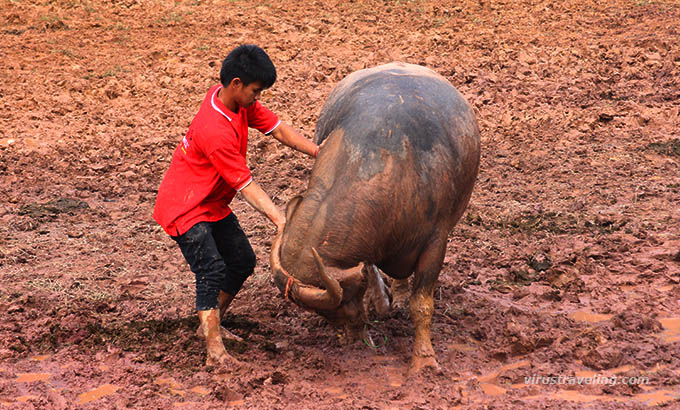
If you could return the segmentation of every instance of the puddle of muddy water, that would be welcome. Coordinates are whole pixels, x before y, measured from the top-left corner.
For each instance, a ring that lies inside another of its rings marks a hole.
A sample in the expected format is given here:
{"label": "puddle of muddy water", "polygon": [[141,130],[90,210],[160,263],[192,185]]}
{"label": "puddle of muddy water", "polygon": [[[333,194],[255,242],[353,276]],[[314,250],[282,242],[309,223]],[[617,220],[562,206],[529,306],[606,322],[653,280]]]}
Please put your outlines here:
{"label": "puddle of muddy water", "polygon": [[168,392],[173,395],[181,397],[185,397],[186,391],[182,390],[182,386],[178,383],[172,378],[159,378],[154,381],[154,383],[160,386],[168,386]]}
{"label": "puddle of muddy water", "polygon": [[[368,394],[370,392],[385,391],[394,388],[402,387],[405,383],[407,378],[407,366],[384,365],[383,362],[390,361],[397,358],[391,357],[377,357],[378,361],[382,362],[375,370],[379,369],[379,373],[375,373],[375,377],[365,380],[362,384],[362,390]],[[346,399],[350,396],[345,389],[347,380],[335,378],[327,381],[327,386],[323,390],[335,398],[342,399]]]}
{"label": "puddle of muddy water", "polygon": [[523,383],[519,383],[517,384],[511,384],[509,387],[513,389],[521,389],[526,388],[532,386],[531,384]]}
{"label": "puddle of muddy water", "polygon": [[637,400],[641,401],[648,405],[653,406],[662,405],[666,403],[680,399],[680,392],[676,392],[665,390],[660,390],[658,391],[638,394],[633,397]]}
{"label": "puddle of muddy water", "polygon": [[456,350],[461,352],[465,352],[474,351],[476,347],[461,343],[454,343],[448,345],[448,348],[452,350]]}
{"label": "puddle of muddy water", "polygon": [[527,387],[527,385],[507,385],[502,387],[495,383],[497,379],[502,373],[506,371],[530,366],[531,362],[527,360],[526,360],[508,364],[503,366],[497,370],[477,377],[470,377],[479,381],[479,386],[483,393],[488,396],[498,396],[503,395],[508,392],[509,389],[517,389]]}
{"label": "puddle of muddy water", "polygon": [[571,390],[561,390],[554,393],[548,394],[529,396],[522,398],[525,400],[543,399],[552,400],[560,400],[583,403],[599,401],[621,401],[626,399],[602,395],[590,395],[584,394]]}
{"label": "puddle of muddy water", "polygon": [[206,395],[210,394],[211,390],[203,386],[197,386],[189,390],[190,392],[198,394],[202,396],[206,396]]}
{"label": "puddle of muddy water", "polygon": [[507,390],[497,385],[489,383],[480,383],[480,387],[484,393],[484,394],[492,396],[501,395],[506,394]]}
{"label": "puddle of muddy water", "polygon": [[325,389],[326,392],[340,399],[344,399],[348,397],[348,396],[341,387],[330,387]]}
{"label": "puddle of muddy water", "polygon": [[670,317],[666,318],[660,318],[659,321],[662,325],[665,331],[660,336],[664,342],[671,343],[675,342],[680,341],[680,317]]}
{"label": "puddle of muddy water", "polygon": [[120,387],[109,384],[105,384],[93,390],[80,394],[77,399],[77,404],[85,404],[97,400],[101,398],[115,393]]}
{"label": "puddle of muddy water", "polygon": [[561,400],[580,403],[589,403],[598,401],[609,402],[629,402],[633,400],[652,406],[663,405],[671,402],[680,399],[680,392],[675,392],[667,390],[661,390],[637,394],[630,397],[605,395],[595,395],[583,394],[574,390],[560,390],[553,393],[535,395],[523,397],[523,400]]}
{"label": "puddle of muddy water", "polygon": [[48,373],[20,373],[15,381],[18,382],[26,382],[24,383],[35,382],[46,381],[52,376]]}
{"label": "puddle of muddy water", "polygon": [[[639,285],[622,285],[621,284],[620,289],[627,293],[628,293],[641,289],[641,286],[643,286],[642,290],[643,289],[644,289],[646,285],[641,285],[637,284]],[[657,291],[664,293],[671,291],[676,286],[674,285],[663,285],[665,286],[661,286],[657,287]]]}
{"label": "puddle of muddy water", "polygon": [[169,388],[174,389],[178,389],[182,386],[178,383],[172,378],[159,378],[153,382],[156,384],[161,385],[167,385]]}
{"label": "puddle of muddy water", "polygon": [[614,316],[610,314],[598,314],[585,311],[577,311],[570,314],[569,313],[569,317],[574,320],[579,321],[590,323],[596,323],[609,320]]}
{"label": "puddle of muddy water", "polygon": [[477,377],[477,379],[480,384],[485,383],[490,383],[496,380],[500,374],[506,371],[524,367],[530,366],[531,362],[529,360],[525,360],[505,365],[499,369],[493,372]]}

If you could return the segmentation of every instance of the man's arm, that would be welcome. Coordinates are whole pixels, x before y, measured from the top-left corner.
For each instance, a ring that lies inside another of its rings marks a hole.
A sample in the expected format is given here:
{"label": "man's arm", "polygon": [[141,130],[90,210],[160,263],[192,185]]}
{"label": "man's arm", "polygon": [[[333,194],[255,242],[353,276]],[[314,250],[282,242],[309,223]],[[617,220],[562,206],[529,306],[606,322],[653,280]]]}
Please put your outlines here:
{"label": "man's arm", "polygon": [[256,182],[252,181],[239,191],[250,205],[269,219],[277,226],[277,230],[282,230],[285,224],[285,217],[279,210],[262,188],[256,183]]}
{"label": "man's arm", "polygon": [[317,155],[319,147],[311,141],[305,138],[294,129],[285,123],[281,122],[271,133],[272,136],[282,143],[296,150],[314,157]]}

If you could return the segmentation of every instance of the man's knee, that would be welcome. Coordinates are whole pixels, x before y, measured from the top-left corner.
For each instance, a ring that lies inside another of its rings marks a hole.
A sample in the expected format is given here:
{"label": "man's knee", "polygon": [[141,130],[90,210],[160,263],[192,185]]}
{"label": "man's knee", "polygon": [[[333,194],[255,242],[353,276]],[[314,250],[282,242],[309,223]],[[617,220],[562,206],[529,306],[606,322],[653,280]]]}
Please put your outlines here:
{"label": "man's knee", "polygon": [[235,247],[236,251],[232,253],[231,257],[225,255],[225,262],[227,263],[229,271],[230,271],[241,277],[246,278],[252,274],[256,265],[256,256],[252,247],[249,241],[245,235],[242,235],[237,242]]}
{"label": "man's knee", "polygon": [[242,285],[245,280],[254,273],[254,271],[256,264],[256,257],[254,252],[249,248],[248,252],[244,252],[238,262],[230,266],[230,271],[234,277],[234,281]]}
{"label": "man's knee", "polygon": [[247,278],[253,274],[256,263],[255,253],[249,245],[239,253],[237,259],[228,264],[228,271],[221,288],[223,291],[232,295],[236,295],[247,279]]}

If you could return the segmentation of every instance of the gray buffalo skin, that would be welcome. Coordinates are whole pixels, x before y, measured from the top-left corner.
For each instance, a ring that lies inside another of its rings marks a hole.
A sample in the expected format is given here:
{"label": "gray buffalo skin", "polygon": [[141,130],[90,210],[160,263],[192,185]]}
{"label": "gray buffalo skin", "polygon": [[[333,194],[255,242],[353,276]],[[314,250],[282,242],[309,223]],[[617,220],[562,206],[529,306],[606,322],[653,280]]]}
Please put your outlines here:
{"label": "gray buffalo skin", "polygon": [[444,259],[448,235],[463,213],[469,201],[478,171],[480,152],[479,129],[472,109],[457,90],[444,78],[424,67],[401,63],[392,63],[352,73],[338,84],[325,103],[316,127],[315,142],[323,145],[315,162],[307,190],[288,203],[286,225],[272,247],[272,267],[276,284],[288,297],[300,305],[316,311],[335,325],[345,325],[350,338],[360,336],[366,320],[363,299],[367,284],[366,266],[375,265],[392,278],[405,279],[413,275],[409,305],[415,328],[415,338],[411,369],[418,370],[425,366],[437,366],[430,339],[430,324],[433,311],[433,290]]}

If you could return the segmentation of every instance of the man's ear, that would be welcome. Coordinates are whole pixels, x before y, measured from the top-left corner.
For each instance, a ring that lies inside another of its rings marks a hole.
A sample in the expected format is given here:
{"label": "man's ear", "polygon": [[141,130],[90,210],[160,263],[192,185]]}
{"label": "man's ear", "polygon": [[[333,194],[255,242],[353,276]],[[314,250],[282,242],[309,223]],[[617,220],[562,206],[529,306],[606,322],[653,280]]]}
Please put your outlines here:
{"label": "man's ear", "polygon": [[238,88],[243,86],[243,82],[242,81],[239,77],[234,77],[229,84],[229,86],[234,88]]}

